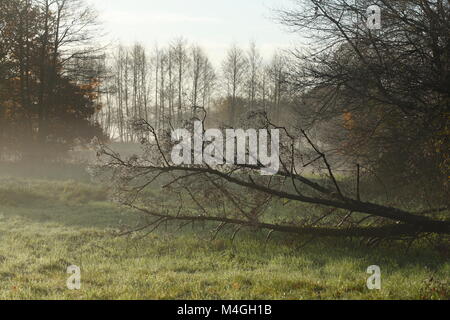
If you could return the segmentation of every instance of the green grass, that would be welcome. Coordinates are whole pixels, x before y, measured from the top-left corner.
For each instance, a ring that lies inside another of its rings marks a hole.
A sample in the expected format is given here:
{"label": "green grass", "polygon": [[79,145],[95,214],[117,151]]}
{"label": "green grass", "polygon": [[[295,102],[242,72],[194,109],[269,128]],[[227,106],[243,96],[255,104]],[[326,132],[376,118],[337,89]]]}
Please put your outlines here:
{"label": "green grass", "polygon": [[[72,180],[64,181],[11,178],[1,178],[0,183],[0,299],[296,299],[450,299],[448,284],[450,269],[450,262],[423,243],[418,244],[407,252],[401,245],[371,249],[354,242],[333,239],[317,241],[305,247],[300,246],[302,239],[278,235],[266,245],[263,233],[240,233],[233,243],[228,235],[222,235],[212,242],[207,230],[191,227],[176,235],[165,228],[144,238],[138,236],[116,237],[116,232],[139,224],[143,217],[109,202],[105,188]],[[366,286],[366,267],[376,264],[382,268],[382,291],[369,291]],[[72,264],[80,266],[82,274],[82,288],[78,291],[68,290],[66,268]]]}

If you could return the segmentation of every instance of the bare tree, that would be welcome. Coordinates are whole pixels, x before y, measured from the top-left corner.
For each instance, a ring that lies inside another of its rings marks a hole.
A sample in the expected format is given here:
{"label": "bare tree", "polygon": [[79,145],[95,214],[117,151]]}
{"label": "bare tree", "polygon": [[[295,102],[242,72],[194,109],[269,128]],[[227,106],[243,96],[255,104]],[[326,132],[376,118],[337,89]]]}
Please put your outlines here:
{"label": "bare tree", "polygon": [[[179,222],[181,226],[197,222],[216,222],[218,226],[215,231],[219,232],[227,226],[234,228],[234,235],[244,228],[269,230],[269,237],[274,232],[292,233],[301,235],[359,237],[368,238],[372,244],[384,239],[415,239],[430,234],[450,234],[450,222],[439,220],[439,213],[446,209],[438,208],[424,212],[411,212],[398,208],[364,201],[358,187],[356,192],[339,182],[326,156],[303,130],[293,133],[272,124],[265,113],[250,113],[249,120],[254,125],[259,124],[261,128],[282,129],[283,134],[279,157],[281,168],[276,176],[262,176],[258,173],[263,164],[253,165],[218,165],[214,167],[207,165],[175,165],[169,157],[174,144],[168,138],[168,133],[159,134],[149,123],[142,121],[135,122],[136,130],[151,133],[153,140],[142,143],[143,155],[124,159],[105,145],[98,145],[99,162],[95,171],[97,176],[110,182],[115,191],[115,198],[122,204],[138,210],[148,216],[149,222],[138,229],[152,231],[168,221]],[[296,210],[295,217],[287,220],[281,216],[266,216],[267,209],[281,204],[290,205]],[[311,166],[323,167],[326,174],[321,180],[311,179],[301,173]],[[168,202],[164,204],[164,211],[159,210],[161,198],[149,197],[145,190],[152,187],[161,188]],[[309,146],[310,153],[297,146],[299,138]]]}
{"label": "bare tree", "polygon": [[192,93],[192,98],[191,103],[193,108],[192,115],[196,114],[198,107],[206,108],[206,105],[210,98],[213,90],[215,78],[215,72],[207,56],[202,49],[198,46],[194,46],[191,50],[191,63]]}
{"label": "bare tree", "polygon": [[237,102],[239,95],[243,93],[245,81],[245,75],[247,71],[248,67],[248,62],[244,51],[240,48],[235,45],[233,45],[229,50],[225,59],[222,65],[223,76],[225,81],[227,85],[227,95],[231,98],[230,113],[230,120],[232,124],[236,119],[236,114]]}
{"label": "bare tree", "polygon": [[260,53],[257,48],[255,42],[251,42],[247,55],[248,63],[248,74],[247,78],[248,95],[249,105],[251,109],[253,109],[257,100],[259,93],[261,72],[262,66],[262,58]]}
{"label": "bare tree", "polygon": [[211,101],[216,91],[217,85],[216,87],[217,76],[216,72],[212,64],[205,55],[205,59],[201,76],[202,86],[201,90],[202,92],[202,107],[208,110],[211,108]]}
{"label": "bare tree", "polygon": [[194,115],[195,117],[196,109],[198,106],[199,95],[201,76],[201,74],[204,68],[205,60],[205,56],[202,50],[199,46],[194,46],[191,50],[191,62],[192,60],[191,66],[192,88],[192,115]]}
{"label": "bare tree", "polygon": [[183,117],[183,112],[185,101],[184,102],[185,86],[185,77],[189,64],[189,60],[187,50],[187,46],[186,41],[182,39],[177,39],[172,45],[172,49],[174,57],[174,64],[176,65],[177,81],[177,92],[178,96],[177,107],[177,122],[180,123]]}
{"label": "bare tree", "polygon": [[270,97],[271,105],[270,112],[271,116],[275,118],[276,121],[280,121],[280,115],[282,111],[282,102],[283,94],[287,94],[286,85],[286,68],[287,68],[286,64],[287,62],[284,56],[277,52],[273,57],[271,63],[267,67],[266,71],[268,76],[268,94]]}

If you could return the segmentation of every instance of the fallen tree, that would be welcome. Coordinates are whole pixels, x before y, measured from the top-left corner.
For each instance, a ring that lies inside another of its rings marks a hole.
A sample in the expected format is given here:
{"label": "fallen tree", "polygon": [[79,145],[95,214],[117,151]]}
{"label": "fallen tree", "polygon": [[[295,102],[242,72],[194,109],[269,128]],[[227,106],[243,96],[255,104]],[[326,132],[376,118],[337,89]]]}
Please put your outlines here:
{"label": "fallen tree", "polygon": [[[274,176],[261,175],[262,164],[227,164],[212,166],[207,164],[187,165],[175,165],[168,156],[175,145],[168,132],[157,132],[147,121],[139,120],[134,125],[142,137],[142,153],[125,159],[105,145],[96,144],[99,161],[95,167],[95,175],[109,182],[114,190],[115,199],[121,204],[137,210],[148,216],[149,222],[132,231],[152,231],[169,222],[179,222],[181,227],[200,222],[217,223],[216,234],[228,226],[234,227],[233,239],[242,228],[269,230],[269,235],[275,232],[315,236],[346,237],[362,237],[374,239],[402,239],[406,237],[412,239],[429,234],[450,234],[450,221],[436,219],[434,214],[445,212],[449,208],[432,208],[423,212],[410,212],[403,209],[361,200],[359,169],[356,178],[356,188],[348,188],[338,179],[326,157],[312,141],[304,130],[300,130],[298,135],[289,134],[287,129],[274,126],[263,112],[251,114],[250,119],[260,124],[265,123],[262,127],[282,130],[283,134],[280,144],[280,171]],[[276,201],[290,204],[294,208],[298,202],[298,218],[291,221],[273,222],[276,218],[265,215],[270,206]],[[309,178],[301,172],[313,166],[321,173],[321,179]],[[159,194],[149,194],[147,190],[158,190]],[[204,142],[202,152],[208,148],[208,144]],[[305,204],[312,212],[305,212]],[[352,197],[350,189],[356,190]]]}

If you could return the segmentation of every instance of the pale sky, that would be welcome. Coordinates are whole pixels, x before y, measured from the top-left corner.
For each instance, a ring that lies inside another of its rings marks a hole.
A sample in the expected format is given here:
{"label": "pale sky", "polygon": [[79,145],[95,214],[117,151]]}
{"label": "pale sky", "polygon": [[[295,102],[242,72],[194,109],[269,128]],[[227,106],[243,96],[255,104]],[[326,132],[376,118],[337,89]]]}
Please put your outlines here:
{"label": "pale sky", "polygon": [[274,13],[271,9],[290,6],[292,0],[88,0],[98,11],[108,38],[115,43],[121,43],[128,45],[138,42],[150,48],[154,47],[157,42],[161,46],[181,36],[191,43],[196,43],[203,47],[215,64],[220,63],[227,49],[234,43],[244,48],[248,47],[250,41],[254,41],[260,49],[264,57],[268,58],[278,49],[284,49],[294,46],[299,37],[289,33],[273,20]]}

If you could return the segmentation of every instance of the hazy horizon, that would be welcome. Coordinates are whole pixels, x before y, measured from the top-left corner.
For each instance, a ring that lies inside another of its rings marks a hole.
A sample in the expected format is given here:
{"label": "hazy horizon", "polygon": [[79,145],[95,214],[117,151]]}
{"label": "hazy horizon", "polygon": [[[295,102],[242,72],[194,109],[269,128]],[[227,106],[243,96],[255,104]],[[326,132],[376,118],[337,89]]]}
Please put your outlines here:
{"label": "hazy horizon", "polygon": [[264,58],[268,59],[278,50],[282,50],[293,46],[300,36],[291,34],[285,29],[274,21],[274,9],[285,7],[292,4],[292,0],[248,0],[244,2],[233,0],[228,1],[210,0],[192,0],[188,2],[180,0],[168,0],[164,2],[153,0],[88,0],[99,13],[99,17],[108,40],[115,44],[133,45],[136,41],[149,48],[158,45],[163,46],[180,37],[185,39],[190,43],[195,43],[201,46],[208,54],[215,65],[219,65],[231,45],[235,44],[244,48],[248,47],[250,42],[255,42]]}

